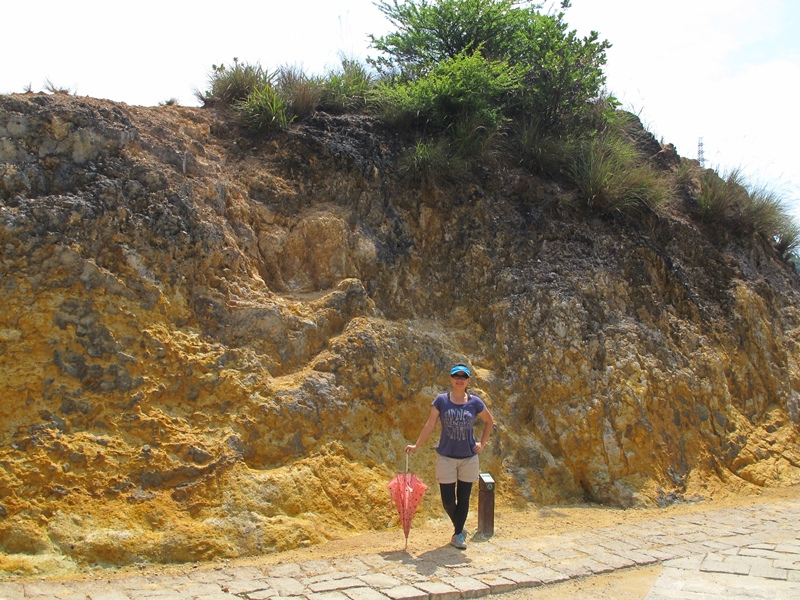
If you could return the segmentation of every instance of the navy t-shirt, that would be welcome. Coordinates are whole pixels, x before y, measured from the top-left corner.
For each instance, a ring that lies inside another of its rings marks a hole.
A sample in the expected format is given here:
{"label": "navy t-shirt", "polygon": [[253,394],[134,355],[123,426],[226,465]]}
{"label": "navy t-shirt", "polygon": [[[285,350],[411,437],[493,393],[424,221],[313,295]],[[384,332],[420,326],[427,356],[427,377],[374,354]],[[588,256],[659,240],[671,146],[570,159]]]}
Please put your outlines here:
{"label": "navy t-shirt", "polygon": [[451,402],[449,393],[443,393],[436,396],[432,405],[438,409],[442,426],[442,433],[436,450],[440,455],[452,458],[468,458],[476,454],[474,450],[475,443],[474,432],[474,424],[478,414],[485,409],[485,404],[478,396],[469,395],[466,404],[458,404]]}

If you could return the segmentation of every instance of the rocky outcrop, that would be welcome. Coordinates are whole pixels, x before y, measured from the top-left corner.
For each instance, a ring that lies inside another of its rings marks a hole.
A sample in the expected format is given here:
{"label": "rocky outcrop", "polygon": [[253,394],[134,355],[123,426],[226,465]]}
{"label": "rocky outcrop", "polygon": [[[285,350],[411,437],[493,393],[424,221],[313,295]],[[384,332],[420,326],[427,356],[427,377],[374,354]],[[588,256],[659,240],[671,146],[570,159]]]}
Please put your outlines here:
{"label": "rocky outcrop", "polygon": [[[561,503],[588,500],[621,506],[648,505],[710,495],[720,484],[737,491],[800,482],[800,322],[798,277],[767,243],[703,229],[688,218],[679,199],[643,224],[553,208],[566,193],[557,185],[513,168],[488,169],[447,190],[412,187],[395,172],[401,140],[372,118],[320,114],[271,139],[251,139],[213,110],[176,107],[141,108],[86,98],[27,94],[0,97],[0,239],[4,307],[0,322],[0,552],[34,558],[55,555],[93,565],[188,561],[276,551],[397,522],[385,487],[394,470],[404,468],[403,446],[418,435],[433,395],[447,385],[446,368],[464,359],[477,371],[473,383],[499,422],[481,465],[498,480],[499,502]],[[432,452],[418,454],[411,467],[432,482]],[[429,493],[420,514],[439,515],[438,498]]]}

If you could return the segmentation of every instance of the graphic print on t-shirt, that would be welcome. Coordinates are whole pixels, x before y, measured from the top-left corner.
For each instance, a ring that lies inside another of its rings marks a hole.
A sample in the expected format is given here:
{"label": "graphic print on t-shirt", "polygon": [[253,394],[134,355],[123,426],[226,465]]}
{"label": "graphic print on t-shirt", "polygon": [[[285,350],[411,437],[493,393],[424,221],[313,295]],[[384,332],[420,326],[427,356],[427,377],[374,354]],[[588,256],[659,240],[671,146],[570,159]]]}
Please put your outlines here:
{"label": "graphic print on t-shirt", "polygon": [[473,413],[466,409],[460,408],[448,408],[442,416],[442,424],[448,437],[452,440],[457,441],[461,441],[469,439],[469,434],[472,428],[474,417]]}

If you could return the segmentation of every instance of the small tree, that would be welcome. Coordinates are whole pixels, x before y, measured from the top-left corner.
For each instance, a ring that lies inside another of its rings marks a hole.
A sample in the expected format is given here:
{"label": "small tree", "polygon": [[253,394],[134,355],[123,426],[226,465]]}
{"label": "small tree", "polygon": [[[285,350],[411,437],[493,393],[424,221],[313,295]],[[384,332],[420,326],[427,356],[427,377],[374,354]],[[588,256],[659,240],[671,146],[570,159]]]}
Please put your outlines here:
{"label": "small tree", "polygon": [[510,12],[518,2],[511,0],[413,0],[401,2],[394,0],[390,3],[384,0],[374,3],[398,30],[383,37],[370,36],[372,45],[385,55],[368,61],[381,72],[398,73],[410,78],[423,76],[438,64],[463,53],[471,53],[482,47],[483,55],[490,59],[506,59],[505,54],[498,48],[508,42],[508,27],[517,15]]}
{"label": "small tree", "polygon": [[[371,36],[372,46],[383,54],[368,61],[379,71],[410,80],[425,78],[444,62],[479,51],[487,61],[502,62],[516,73],[524,73],[524,83],[513,98],[509,98],[506,107],[517,112],[534,112],[542,126],[551,130],[568,125],[582,118],[589,109],[591,101],[599,97],[606,81],[602,68],[606,61],[605,50],[611,46],[607,41],[598,42],[598,33],[592,32],[589,37],[579,38],[574,31],[568,31],[563,12],[543,15],[535,3],[515,0],[406,0],[382,1],[375,4],[398,30],[381,37]],[[567,8],[570,2],[562,2],[562,8]]]}
{"label": "small tree", "polygon": [[502,108],[508,95],[518,89],[520,78],[515,70],[504,62],[485,60],[478,51],[468,54],[464,51],[453,57],[442,60],[424,77],[397,83],[386,83],[378,87],[376,94],[387,113],[396,115],[396,120],[403,122],[416,120],[433,131],[445,129],[460,122],[472,122],[474,126],[492,131],[498,130],[503,121]]}

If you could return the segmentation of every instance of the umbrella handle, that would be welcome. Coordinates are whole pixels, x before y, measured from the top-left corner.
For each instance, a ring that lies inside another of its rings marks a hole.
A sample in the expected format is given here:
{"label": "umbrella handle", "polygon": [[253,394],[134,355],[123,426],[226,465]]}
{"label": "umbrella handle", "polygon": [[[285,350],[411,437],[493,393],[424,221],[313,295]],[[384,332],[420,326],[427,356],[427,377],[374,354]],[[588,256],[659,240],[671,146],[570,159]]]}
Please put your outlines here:
{"label": "umbrella handle", "polygon": [[406,473],[408,473],[409,469],[409,456],[407,452],[406,454]]}

